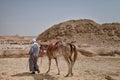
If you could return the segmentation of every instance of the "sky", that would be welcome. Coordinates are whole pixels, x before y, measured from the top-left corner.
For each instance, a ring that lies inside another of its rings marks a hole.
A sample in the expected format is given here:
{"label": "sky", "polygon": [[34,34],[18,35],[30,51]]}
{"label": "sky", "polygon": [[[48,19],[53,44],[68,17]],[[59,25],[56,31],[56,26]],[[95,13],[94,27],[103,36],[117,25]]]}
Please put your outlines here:
{"label": "sky", "polygon": [[73,19],[75,20],[82,19],[90,19],[100,24],[105,23],[120,22],[120,0],[0,0],[0,36],[12,35],[29,36],[36,36],[43,32],[47,29],[56,24]]}

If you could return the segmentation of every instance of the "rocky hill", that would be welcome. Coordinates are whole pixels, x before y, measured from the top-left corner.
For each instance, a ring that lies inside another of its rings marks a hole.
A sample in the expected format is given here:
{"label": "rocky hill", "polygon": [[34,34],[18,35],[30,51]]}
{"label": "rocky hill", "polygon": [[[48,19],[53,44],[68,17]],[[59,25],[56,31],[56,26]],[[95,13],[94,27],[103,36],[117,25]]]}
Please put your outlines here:
{"label": "rocky hill", "polygon": [[91,20],[87,19],[81,19],[79,20],[71,20],[64,22],[54,25],[42,33],[38,36],[37,40],[46,41],[48,41],[54,39],[62,40],[66,42],[71,42],[78,45],[81,44],[87,44],[99,46],[116,46],[116,47],[120,46],[120,23],[109,23],[99,24]]}

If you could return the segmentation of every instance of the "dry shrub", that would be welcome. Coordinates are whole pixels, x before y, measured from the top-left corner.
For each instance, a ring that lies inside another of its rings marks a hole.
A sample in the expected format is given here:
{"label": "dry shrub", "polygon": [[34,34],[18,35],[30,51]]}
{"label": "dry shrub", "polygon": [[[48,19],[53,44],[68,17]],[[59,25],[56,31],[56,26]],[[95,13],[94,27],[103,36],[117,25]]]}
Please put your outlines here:
{"label": "dry shrub", "polygon": [[120,55],[120,49],[116,49],[114,52],[115,54]]}
{"label": "dry shrub", "polygon": [[28,55],[28,51],[26,50],[3,50],[1,54],[0,53],[0,58],[14,58],[23,57],[27,57]]}
{"label": "dry shrub", "polygon": [[94,52],[89,50],[83,49],[77,49],[78,53],[79,52],[83,55],[88,57],[92,57],[98,55]]}
{"label": "dry shrub", "polygon": [[97,55],[100,56],[113,56],[120,55],[120,51],[119,47],[91,47],[87,48],[84,48],[78,49],[78,53],[79,51],[82,55],[90,57],[97,56]]}
{"label": "dry shrub", "polygon": [[115,54],[120,55],[120,50],[117,48],[111,47],[109,48],[99,48],[97,51],[98,55],[103,56],[114,56],[117,55]]}

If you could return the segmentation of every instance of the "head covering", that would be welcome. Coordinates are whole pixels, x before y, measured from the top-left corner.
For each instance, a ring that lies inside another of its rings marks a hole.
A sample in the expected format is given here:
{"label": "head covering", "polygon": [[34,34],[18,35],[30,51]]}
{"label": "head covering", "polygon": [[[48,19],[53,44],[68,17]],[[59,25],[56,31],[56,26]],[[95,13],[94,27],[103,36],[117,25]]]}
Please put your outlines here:
{"label": "head covering", "polygon": [[32,42],[35,43],[36,41],[35,37],[34,39],[33,37]]}

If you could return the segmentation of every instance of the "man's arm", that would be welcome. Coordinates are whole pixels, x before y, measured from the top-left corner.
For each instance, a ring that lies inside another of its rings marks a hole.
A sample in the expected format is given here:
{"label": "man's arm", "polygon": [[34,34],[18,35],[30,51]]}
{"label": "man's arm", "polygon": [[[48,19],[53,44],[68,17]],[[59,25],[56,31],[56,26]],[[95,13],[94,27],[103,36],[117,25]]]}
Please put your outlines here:
{"label": "man's arm", "polygon": [[32,55],[33,53],[33,47],[31,47],[29,51],[29,54]]}

